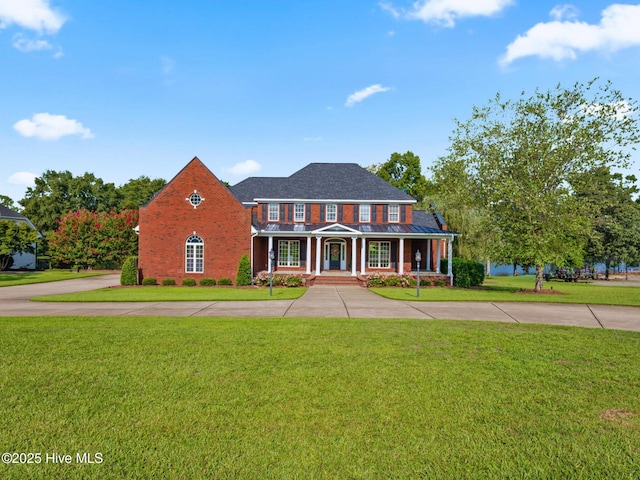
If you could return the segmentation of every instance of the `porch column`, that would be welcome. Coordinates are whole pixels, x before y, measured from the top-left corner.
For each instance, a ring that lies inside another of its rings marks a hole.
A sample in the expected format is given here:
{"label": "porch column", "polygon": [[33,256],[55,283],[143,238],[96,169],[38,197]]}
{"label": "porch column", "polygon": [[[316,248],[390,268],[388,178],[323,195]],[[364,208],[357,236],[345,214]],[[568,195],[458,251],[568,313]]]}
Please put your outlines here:
{"label": "porch column", "polygon": [[321,237],[317,235],[316,240],[316,275],[320,275],[321,255]]}
{"label": "porch column", "polygon": [[427,271],[432,271],[432,263],[431,259],[432,255],[432,244],[433,240],[432,239],[428,239],[427,241],[427,245],[426,268]]}
{"label": "porch column", "polygon": [[311,248],[312,244],[311,240],[311,236],[307,236],[306,260],[306,274],[310,274],[311,272]]}
{"label": "porch column", "polygon": [[361,265],[360,272],[361,270],[361,275],[365,275],[366,274],[365,270],[366,260],[366,240],[363,236],[361,239],[362,240],[361,249]]}
{"label": "porch column", "polygon": [[404,273],[404,239],[402,236],[399,240],[399,256],[398,260],[399,264],[398,269],[398,274],[401,275]]}
{"label": "porch column", "polygon": [[357,257],[357,237],[351,237],[352,241],[351,256],[351,275],[356,277],[357,273],[356,265]]}
{"label": "porch column", "polygon": [[447,255],[448,263],[447,261],[448,269],[448,275],[450,279],[450,285],[453,286],[453,282],[452,263],[452,245],[454,238],[452,235],[448,241],[448,251]]}
{"label": "porch column", "polygon": [[440,266],[441,252],[441,248],[442,240],[438,240],[437,243],[437,247],[436,266],[436,273],[441,273]]}
{"label": "porch column", "polygon": [[273,236],[269,236],[268,239],[268,250],[267,254],[268,268],[268,273],[271,273],[272,271],[272,263],[269,257],[269,253],[273,248]]}

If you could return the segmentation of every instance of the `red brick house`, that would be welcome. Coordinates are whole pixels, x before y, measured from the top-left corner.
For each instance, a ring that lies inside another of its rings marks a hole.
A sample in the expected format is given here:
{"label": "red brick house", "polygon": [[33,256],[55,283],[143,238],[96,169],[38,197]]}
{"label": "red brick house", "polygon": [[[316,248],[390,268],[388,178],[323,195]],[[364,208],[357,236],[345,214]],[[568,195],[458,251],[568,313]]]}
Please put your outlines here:
{"label": "red brick house", "polygon": [[[451,258],[451,246],[456,234],[448,230],[440,215],[412,209],[416,200],[356,164],[312,163],[288,177],[251,177],[230,188],[226,187],[195,157],[146,205],[140,208],[139,231],[139,267],[144,277],[173,278],[179,283],[183,278],[209,278],[230,277],[234,282],[239,260],[244,253],[250,255],[254,276],[262,270],[301,274],[310,281],[333,276],[363,278],[372,273],[410,273],[416,270],[415,253],[421,251],[420,273],[450,280],[452,271],[440,272],[440,258]],[[273,250],[275,258],[272,267],[268,254]]]}

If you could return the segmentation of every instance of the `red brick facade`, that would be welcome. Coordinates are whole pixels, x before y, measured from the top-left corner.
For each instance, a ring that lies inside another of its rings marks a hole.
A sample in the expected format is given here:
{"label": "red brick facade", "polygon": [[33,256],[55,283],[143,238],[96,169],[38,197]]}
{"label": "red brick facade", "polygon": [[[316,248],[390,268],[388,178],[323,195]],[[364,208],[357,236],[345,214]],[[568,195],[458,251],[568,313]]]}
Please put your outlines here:
{"label": "red brick facade", "polygon": [[[147,205],[140,208],[139,223],[139,267],[143,277],[155,277],[159,283],[164,278],[173,278],[179,285],[184,278],[194,278],[198,283],[201,278],[230,277],[234,284],[239,261],[242,255],[251,253],[251,210],[243,206],[201,161],[196,157],[181,170]],[[186,242],[191,235],[196,235],[203,240],[203,272],[186,272]],[[189,201],[192,193],[200,195],[201,201],[196,207]]]}

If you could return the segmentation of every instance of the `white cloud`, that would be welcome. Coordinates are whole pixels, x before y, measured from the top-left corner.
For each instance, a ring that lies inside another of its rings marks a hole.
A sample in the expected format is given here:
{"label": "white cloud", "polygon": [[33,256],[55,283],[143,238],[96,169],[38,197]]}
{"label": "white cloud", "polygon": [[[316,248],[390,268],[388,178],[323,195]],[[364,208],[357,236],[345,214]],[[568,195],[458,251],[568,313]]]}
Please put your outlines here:
{"label": "white cloud", "polygon": [[621,49],[640,45],[640,5],[630,5],[614,4],[603,10],[600,23],[595,25],[577,21],[562,20],[570,10],[554,8],[551,13],[552,17],[558,19],[547,23],[538,23],[523,35],[518,36],[512,43],[508,45],[506,53],[499,59],[499,63],[504,66],[508,65],[517,59],[529,56],[536,56],[557,61],[568,59],[573,60],[577,58],[578,53],[590,51],[604,51],[613,52]]}
{"label": "white cloud", "polygon": [[11,175],[8,179],[8,183],[15,185],[20,185],[29,186],[33,185],[37,176],[36,174],[30,172],[20,171],[21,172],[16,172]]}
{"label": "white cloud", "polygon": [[16,131],[23,136],[28,137],[34,137],[43,140],[56,140],[67,135],[79,135],[83,138],[93,138],[91,131],[76,120],[70,119],[63,115],[54,115],[47,113],[39,113],[33,115],[32,119],[24,119],[17,122],[13,126]]}
{"label": "white cloud", "polygon": [[384,87],[379,84],[374,84],[352,94],[347,98],[345,105],[347,107],[351,107],[357,103],[362,101],[368,97],[377,93],[389,91],[391,87]]}
{"label": "white cloud", "polygon": [[510,5],[514,3],[514,0],[421,0],[413,3],[412,8],[408,9],[397,8],[390,4],[386,3],[379,3],[380,7],[396,18],[404,18],[410,20],[421,20],[428,23],[434,23],[446,27],[453,27],[458,19],[466,17],[485,16],[491,16],[499,13]]}
{"label": "white cloud", "polygon": [[10,25],[15,24],[23,28],[41,33],[56,33],[62,26],[67,18],[59,11],[50,7],[50,0],[0,0],[0,29],[6,28]]}
{"label": "white cloud", "polygon": [[261,165],[257,161],[250,159],[243,162],[239,162],[227,170],[234,175],[247,175],[258,171],[261,169]]}
{"label": "white cloud", "polygon": [[578,17],[580,12],[575,6],[568,4],[563,5],[557,5],[551,10],[550,15],[554,20],[559,21],[573,19]]}
{"label": "white cloud", "polygon": [[49,42],[45,40],[36,40],[24,38],[21,34],[17,34],[14,38],[13,46],[18,50],[25,53],[34,51],[49,50],[53,48]]}

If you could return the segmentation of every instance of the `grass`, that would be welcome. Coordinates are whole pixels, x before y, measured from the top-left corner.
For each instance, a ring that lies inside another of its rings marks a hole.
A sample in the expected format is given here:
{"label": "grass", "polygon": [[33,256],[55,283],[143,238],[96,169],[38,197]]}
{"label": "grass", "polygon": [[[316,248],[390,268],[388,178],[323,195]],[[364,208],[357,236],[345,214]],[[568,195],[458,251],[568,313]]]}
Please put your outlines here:
{"label": "grass", "polygon": [[73,272],[69,270],[47,270],[45,271],[28,271],[22,272],[0,273],[0,287],[21,285],[52,282],[93,276],[103,275],[111,272],[93,271]]}
{"label": "grass", "polygon": [[589,283],[574,283],[553,281],[544,283],[543,289],[553,289],[553,293],[523,293],[522,291],[532,291],[534,286],[534,279],[531,275],[517,277],[492,277],[486,280],[482,288],[474,289],[443,288],[435,287],[422,287],[419,299],[416,289],[388,288],[371,288],[370,290],[384,297],[397,300],[426,301],[470,301],[493,302],[533,302],[556,303],[591,304],[640,306],[640,282],[638,287],[616,287],[614,283],[610,286],[602,286]]}
{"label": "grass", "polygon": [[268,288],[238,288],[216,287],[178,287],[146,286],[143,287],[107,288],[89,291],[36,297],[32,298],[33,301],[57,302],[149,302],[172,301],[240,301],[273,300],[287,300],[296,299],[303,295],[307,288],[302,287],[296,288],[273,288],[271,297]]}
{"label": "grass", "polygon": [[318,479],[365,478],[639,478],[640,462],[640,333],[621,331],[457,321],[326,319],[36,318],[0,318],[0,445],[2,451],[71,454],[101,452],[104,463],[91,465],[18,465],[0,465],[2,479],[43,478],[314,478]]}

